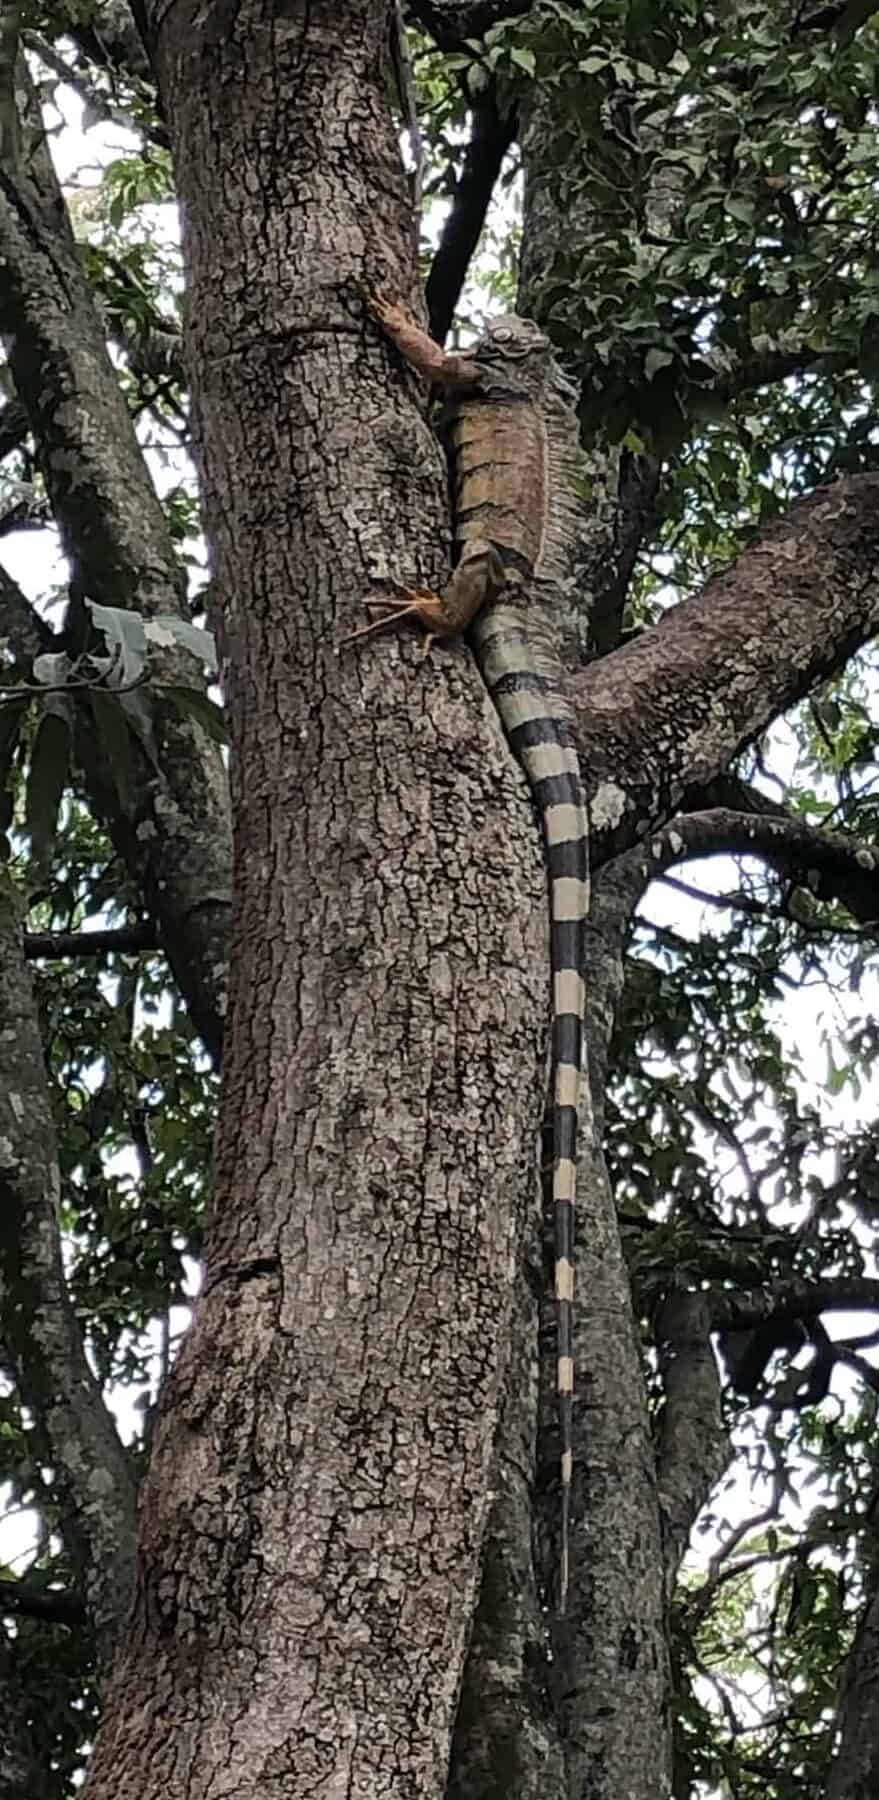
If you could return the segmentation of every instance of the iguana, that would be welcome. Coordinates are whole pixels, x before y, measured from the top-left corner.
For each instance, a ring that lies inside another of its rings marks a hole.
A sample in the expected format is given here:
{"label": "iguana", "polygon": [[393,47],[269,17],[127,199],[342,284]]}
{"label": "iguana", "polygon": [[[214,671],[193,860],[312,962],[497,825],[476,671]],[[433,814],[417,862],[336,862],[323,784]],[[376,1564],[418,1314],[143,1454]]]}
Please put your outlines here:
{"label": "iguana", "polygon": [[456,560],[455,573],[440,596],[402,588],[403,605],[383,599],[366,603],[376,608],[395,607],[388,616],[349,635],[360,638],[405,615],[419,620],[432,637],[470,631],[478,663],[514,753],[524,768],[541,816],[548,868],[553,996],[552,1070],[553,1200],[558,1347],[557,1378],[561,1448],[559,1613],[567,1603],[573,1443],[573,1258],[577,1139],[584,1045],[584,937],[588,903],[588,824],[570,715],[558,691],[558,657],[553,653],[551,621],[571,587],[578,500],[574,479],[578,453],[574,390],[553,359],[549,340],[532,321],[512,315],[499,318],[465,354],[444,353],[397,302],[365,293],[367,308],[404,358],[432,383],[453,394],[444,425],[449,447]]}

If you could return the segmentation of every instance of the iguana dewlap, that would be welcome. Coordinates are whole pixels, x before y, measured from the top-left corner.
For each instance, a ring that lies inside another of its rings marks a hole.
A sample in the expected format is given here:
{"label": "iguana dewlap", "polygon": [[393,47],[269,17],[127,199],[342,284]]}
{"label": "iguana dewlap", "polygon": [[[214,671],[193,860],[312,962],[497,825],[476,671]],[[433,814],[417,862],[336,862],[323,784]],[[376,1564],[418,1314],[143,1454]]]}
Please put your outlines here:
{"label": "iguana dewlap", "polygon": [[536,325],[515,315],[499,318],[473,348],[464,354],[446,354],[398,304],[368,295],[368,309],[410,364],[453,396],[444,422],[450,458],[456,567],[441,596],[409,591],[405,604],[359,636],[406,614],[420,619],[432,636],[470,631],[478,662],[514,753],[524,768],[541,816],[549,878],[553,1025],[552,1046],[553,1201],[558,1339],[557,1376],[561,1449],[561,1527],[559,1611],[565,1611],[569,1573],[570,1504],[573,1462],[573,1264],[577,1137],[584,1045],[584,940],[588,903],[588,823],[570,716],[558,690],[558,664],[545,623],[565,600],[571,584],[578,502],[574,480],[578,437],[572,390],[553,360],[549,341]]}

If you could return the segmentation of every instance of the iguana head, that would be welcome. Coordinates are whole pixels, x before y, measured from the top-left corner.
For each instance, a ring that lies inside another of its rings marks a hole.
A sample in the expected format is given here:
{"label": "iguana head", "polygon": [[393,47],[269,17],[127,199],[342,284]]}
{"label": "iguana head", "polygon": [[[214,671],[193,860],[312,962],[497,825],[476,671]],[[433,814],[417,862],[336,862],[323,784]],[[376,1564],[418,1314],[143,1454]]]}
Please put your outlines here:
{"label": "iguana head", "polygon": [[483,335],[471,349],[470,354],[478,361],[500,366],[530,358],[541,360],[551,354],[551,342],[535,322],[514,314],[506,314],[490,321]]}
{"label": "iguana head", "polygon": [[491,321],[481,337],[466,353],[480,370],[480,387],[487,397],[509,391],[530,393],[535,399],[545,399],[547,392],[554,390],[567,405],[576,404],[577,390],[558,366],[550,339],[534,321],[515,314],[505,314]]}

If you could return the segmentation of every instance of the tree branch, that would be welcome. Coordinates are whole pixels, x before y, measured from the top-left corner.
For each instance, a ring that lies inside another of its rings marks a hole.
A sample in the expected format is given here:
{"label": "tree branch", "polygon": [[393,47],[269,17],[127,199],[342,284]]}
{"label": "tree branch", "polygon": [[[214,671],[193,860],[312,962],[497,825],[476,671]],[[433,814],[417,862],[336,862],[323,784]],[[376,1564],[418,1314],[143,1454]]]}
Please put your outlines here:
{"label": "tree branch", "polygon": [[155,926],[151,921],[134,926],[84,932],[33,932],[24,934],[24,954],[26,960],[97,957],[112,953],[132,953],[155,950],[161,946]]}
{"label": "tree branch", "polygon": [[600,861],[676,811],[687,787],[715,779],[743,747],[760,735],[775,718],[835,670],[879,629],[879,474],[848,477],[796,504],[726,571],[710,580],[701,593],[671,608],[656,626],[568,679],[567,690],[577,718],[581,760],[588,786],[596,852]]}
{"label": "tree branch", "polygon": [[877,1728],[877,1704],[879,1700],[879,1588],[874,1586],[863,1612],[851,1649],[846,1660],[836,1719],[839,1734],[837,1751],[826,1788],[827,1800],[856,1800],[876,1793],[879,1786],[879,1732]]}
{"label": "tree branch", "polygon": [[0,1687],[3,1703],[0,1727],[0,1788],[5,1800],[55,1800],[58,1790],[56,1770],[50,1769],[50,1756],[46,1744],[37,1749],[33,1724],[33,1679],[27,1681],[27,1671],[21,1678],[17,1664],[21,1645],[8,1640],[4,1635],[0,1640]]}
{"label": "tree branch", "polygon": [[721,1415],[721,1386],[711,1342],[711,1315],[703,1293],[674,1292],[664,1304],[657,1322],[657,1350],[665,1397],[657,1449],[657,1482],[664,1523],[667,1579],[671,1583],[686,1552],[694,1520],[729,1461],[731,1448]]}
{"label": "tree branch", "polygon": [[151,82],[152,74],[142,19],[135,19],[135,9],[129,7],[125,0],[100,0],[91,11],[89,20],[81,23],[69,17],[64,20],[65,34],[73,38],[85,56],[99,66],[104,67],[131,81]]}
{"label": "tree branch", "polygon": [[866,926],[879,926],[879,849],[844,834],[813,826],[788,814],[749,814],[718,807],[703,812],[678,815],[643,847],[642,866],[645,884],[665,869],[682,860],[732,854],[757,855],[819,899],[838,899]]}
{"label": "tree branch", "polygon": [[26,411],[17,400],[9,400],[0,410],[0,461],[22,446],[30,431],[30,423]]}
{"label": "tree branch", "polygon": [[439,47],[446,50],[462,49],[468,39],[481,37],[488,29],[508,18],[520,16],[529,10],[530,0],[425,0],[424,0],[408,0],[407,11],[432,37]]}
{"label": "tree branch", "polygon": [[109,1657],[123,1623],[133,1588],[136,1535],[136,1490],[128,1460],[88,1362],[63,1273],[58,1214],[60,1183],[51,1106],[31,984],[21,953],[18,907],[13,884],[5,872],[0,879],[0,1048],[0,1198],[5,1225],[0,1237],[0,1307],[4,1345],[14,1366],[19,1392],[44,1431],[67,1505],[65,1543],[81,1569],[82,1584],[103,1660]]}
{"label": "tree branch", "polygon": [[461,172],[426,285],[426,295],[431,335],[442,344],[450,327],[471,260],[478,242],[503,160],[515,137],[517,122],[514,114],[502,116],[497,109],[496,87],[492,88],[473,105],[471,135],[465,151]]}
{"label": "tree branch", "polygon": [[875,347],[875,341],[864,336],[859,353],[817,347],[804,343],[794,348],[770,350],[741,357],[730,370],[719,373],[713,391],[727,402],[761,387],[775,384],[785,379],[808,371],[824,374],[842,373],[856,369],[861,354]]}
{"label": "tree branch", "polygon": [[71,88],[83,101],[92,119],[117,124],[127,131],[140,135],[148,142],[166,150],[169,145],[168,135],[163,126],[153,126],[143,119],[137,119],[127,110],[109,100],[107,96],[48,43],[38,31],[26,31],[23,35],[27,46],[59,80]]}
{"label": "tree branch", "polygon": [[[84,595],[112,607],[131,607],[149,616],[183,611],[183,575],[112,364],[48,154],[32,88],[20,62],[18,81],[30,147],[27,156],[8,158],[0,171],[0,252],[4,274],[0,297],[0,330],[10,339],[9,361],[18,394],[29,415],[64,550],[73,572],[71,592],[79,606]],[[163,776],[143,758],[134,759],[130,804],[124,814],[94,734],[78,733],[76,748],[95,806],[159,925],[171,964],[199,1031],[216,1059],[221,1044],[226,940],[231,884],[227,778],[220,753],[193,722],[169,717],[156,720],[157,757]],[[178,652],[163,651],[160,660],[173,681]],[[84,628],[74,606],[71,630]],[[192,681],[189,662],[182,680]]]}
{"label": "tree branch", "polygon": [[0,1612],[16,1617],[29,1617],[50,1623],[58,1623],[71,1626],[84,1624],[87,1617],[85,1606],[81,1598],[66,1590],[56,1590],[33,1587],[24,1582],[0,1580]]}
{"label": "tree branch", "polygon": [[745,1330],[758,1325],[770,1318],[781,1320],[813,1319],[825,1311],[879,1309],[879,1278],[840,1276],[815,1281],[802,1277],[786,1277],[748,1291],[707,1290],[706,1295],[713,1329]]}
{"label": "tree branch", "polygon": [[30,664],[39,653],[61,648],[60,643],[49,625],[44,621],[18,585],[0,564],[0,638],[5,639],[17,662]]}

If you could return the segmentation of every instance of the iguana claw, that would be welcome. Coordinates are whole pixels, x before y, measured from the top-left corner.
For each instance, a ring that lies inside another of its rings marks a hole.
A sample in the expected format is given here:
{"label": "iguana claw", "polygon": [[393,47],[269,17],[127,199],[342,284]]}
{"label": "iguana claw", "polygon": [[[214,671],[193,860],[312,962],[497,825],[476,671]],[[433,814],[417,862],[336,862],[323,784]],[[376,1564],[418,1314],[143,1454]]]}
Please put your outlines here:
{"label": "iguana claw", "polygon": [[363,601],[369,611],[391,608],[383,617],[358,628],[339,639],[339,646],[380,632],[402,618],[413,618],[430,627],[423,651],[425,657],[429,652],[434,638],[440,635],[450,635],[449,627],[444,620],[440,598],[423,591],[405,588],[394,583],[400,593],[408,596],[402,607],[389,598],[377,597]]}

